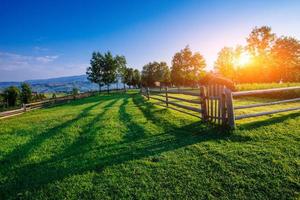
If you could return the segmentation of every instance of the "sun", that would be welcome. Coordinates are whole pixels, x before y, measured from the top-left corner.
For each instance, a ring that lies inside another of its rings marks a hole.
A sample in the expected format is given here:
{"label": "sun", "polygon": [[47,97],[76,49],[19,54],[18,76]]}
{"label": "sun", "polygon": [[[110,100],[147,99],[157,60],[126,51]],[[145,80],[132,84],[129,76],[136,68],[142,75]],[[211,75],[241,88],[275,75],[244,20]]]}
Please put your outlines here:
{"label": "sun", "polygon": [[244,66],[248,64],[251,60],[251,56],[247,53],[242,53],[236,60],[235,62],[237,66]]}

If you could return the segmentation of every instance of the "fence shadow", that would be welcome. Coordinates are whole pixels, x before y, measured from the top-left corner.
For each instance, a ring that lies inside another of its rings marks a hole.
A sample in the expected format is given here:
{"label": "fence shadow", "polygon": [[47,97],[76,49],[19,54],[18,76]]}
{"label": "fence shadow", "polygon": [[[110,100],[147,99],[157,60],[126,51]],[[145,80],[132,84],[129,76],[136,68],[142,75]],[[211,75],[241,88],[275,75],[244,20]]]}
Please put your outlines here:
{"label": "fence shadow", "polygon": [[[120,122],[126,126],[128,131],[126,132],[122,141],[112,144],[95,146],[94,144],[96,135],[101,134],[101,126],[97,122],[101,121],[103,115],[106,111],[99,112],[95,117],[82,127],[84,134],[82,137],[78,137],[72,144],[65,147],[62,152],[58,153],[50,159],[36,163],[28,164],[15,169],[10,167],[15,178],[9,179],[5,184],[0,186],[0,197],[7,198],[26,191],[37,191],[45,185],[58,181],[75,174],[81,174],[91,170],[101,174],[104,169],[113,165],[117,165],[138,159],[141,159],[152,156],[158,156],[162,153],[207,141],[228,140],[238,142],[242,142],[250,140],[252,138],[244,136],[231,134],[219,128],[204,124],[200,121],[192,122],[183,126],[176,126],[172,123],[172,119],[166,119],[164,115],[169,114],[169,110],[160,108],[146,101],[138,94],[116,96],[117,99],[106,105],[107,110],[119,100],[123,101],[118,110],[112,112],[119,115]],[[163,128],[162,134],[146,135],[146,131],[144,127],[133,120],[135,116],[126,109],[129,101],[133,101],[133,105],[138,109],[147,120],[159,127]],[[29,142],[6,158],[4,161],[10,160],[11,164],[18,162],[18,160],[12,160],[20,154],[24,156],[46,139],[40,136],[33,141]],[[82,114],[70,121],[66,122],[54,129],[56,133],[62,128],[85,116],[92,107],[87,107]],[[53,133],[46,134],[47,138],[51,137]]]}
{"label": "fence shadow", "polygon": [[276,117],[271,117],[267,119],[257,121],[242,123],[238,124],[239,129],[243,129],[250,130],[257,129],[261,127],[265,127],[271,125],[283,122],[288,119],[300,117],[300,113],[298,112],[296,113],[284,114],[284,115]]}

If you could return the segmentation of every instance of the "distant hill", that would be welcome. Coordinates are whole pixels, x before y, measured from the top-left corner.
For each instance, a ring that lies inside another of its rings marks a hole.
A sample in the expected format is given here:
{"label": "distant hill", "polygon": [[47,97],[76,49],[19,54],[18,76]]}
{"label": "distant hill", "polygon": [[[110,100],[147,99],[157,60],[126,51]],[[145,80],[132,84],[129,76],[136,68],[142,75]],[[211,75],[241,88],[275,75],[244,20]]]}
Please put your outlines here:
{"label": "distant hill", "polygon": [[[44,79],[33,80],[29,80],[23,81],[30,84],[34,92],[43,93],[64,92],[69,92],[75,87],[79,89],[82,92],[94,90],[98,90],[98,85],[92,83],[88,80],[86,75],[81,75],[77,76],[73,76],[63,77]],[[11,86],[15,86],[20,87],[20,86],[22,82],[0,82],[0,91],[2,91],[7,87]],[[110,87],[112,89],[118,88],[122,88],[124,86],[123,85],[119,80],[118,83],[111,84]],[[107,87],[103,87],[104,90]]]}

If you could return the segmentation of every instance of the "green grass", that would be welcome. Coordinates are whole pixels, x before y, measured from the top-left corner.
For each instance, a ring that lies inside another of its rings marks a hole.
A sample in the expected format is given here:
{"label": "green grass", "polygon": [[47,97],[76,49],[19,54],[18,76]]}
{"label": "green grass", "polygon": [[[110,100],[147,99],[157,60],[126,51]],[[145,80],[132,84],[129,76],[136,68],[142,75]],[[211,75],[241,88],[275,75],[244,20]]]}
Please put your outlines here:
{"label": "green grass", "polygon": [[275,115],[271,118],[263,117],[241,123],[235,131],[228,131],[209,125],[203,124],[198,118],[155,105],[153,101],[148,102],[137,93],[95,96],[75,101],[71,103],[46,109],[32,111],[19,116],[0,121],[0,199],[118,199],[122,198],[139,199],[164,199],[168,198],[185,199],[217,199],[221,198],[230,199],[299,199],[300,183],[300,155],[299,134],[300,114],[296,112]]}
{"label": "green grass", "polygon": [[241,84],[237,84],[236,86],[238,91],[256,90],[265,89],[278,88],[289,87],[300,86],[300,83],[294,82],[296,83],[257,83]]}

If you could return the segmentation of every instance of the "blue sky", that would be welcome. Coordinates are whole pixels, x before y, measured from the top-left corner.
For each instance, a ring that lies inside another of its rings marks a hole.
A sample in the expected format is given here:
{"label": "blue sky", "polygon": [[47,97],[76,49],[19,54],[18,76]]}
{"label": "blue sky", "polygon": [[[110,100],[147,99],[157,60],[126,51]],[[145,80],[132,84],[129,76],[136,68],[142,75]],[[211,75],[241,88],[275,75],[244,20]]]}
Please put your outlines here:
{"label": "blue sky", "polygon": [[96,50],[103,52],[109,50],[114,54],[121,54],[126,56],[129,66],[140,69],[145,64],[151,61],[165,61],[170,64],[173,54],[188,45],[194,51],[198,51],[204,56],[207,62],[208,68],[212,67],[220,49],[225,46],[234,46],[238,44],[245,44],[245,39],[253,27],[265,25],[271,26],[274,32],[278,35],[292,36],[300,39],[300,1],[294,0],[277,1],[273,0],[254,0],[248,1],[230,0],[226,1],[160,0],[139,1],[135,0],[128,1],[74,0],[34,0],[0,0],[0,81],[15,81],[84,74],[92,52]]}

